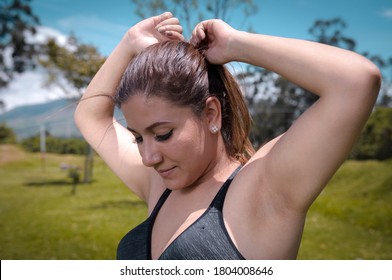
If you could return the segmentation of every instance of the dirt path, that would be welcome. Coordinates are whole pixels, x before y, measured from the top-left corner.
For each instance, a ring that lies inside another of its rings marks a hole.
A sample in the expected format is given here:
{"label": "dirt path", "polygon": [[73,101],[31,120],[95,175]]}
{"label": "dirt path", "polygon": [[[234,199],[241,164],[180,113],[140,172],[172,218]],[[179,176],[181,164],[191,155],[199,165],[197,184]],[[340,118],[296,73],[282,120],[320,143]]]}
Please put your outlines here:
{"label": "dirt path", "polygon": [[14,145],[11,145],[4,144],[0,145],[0,165],[3,165],[8,163],[22,160],[26,158],[26,153],[23,151],[18,147]]}

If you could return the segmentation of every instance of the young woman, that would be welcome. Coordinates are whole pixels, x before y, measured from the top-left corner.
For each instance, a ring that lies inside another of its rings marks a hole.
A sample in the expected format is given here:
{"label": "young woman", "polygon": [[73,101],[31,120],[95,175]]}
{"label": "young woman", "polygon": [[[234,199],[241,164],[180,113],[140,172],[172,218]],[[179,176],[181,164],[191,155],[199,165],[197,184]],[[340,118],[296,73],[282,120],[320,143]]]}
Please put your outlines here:
{"label": "young woman", "polygon": [[[75,120],[86,139],[126,185],[147,203],[149,211],[147,220],[127,234],[119,244],[117,258],[142,259],[295,259],[299,248],[307,210],[349,153],[372,109],[380,87],[380,72],[370,61],[352,52],[312,42],[249,33],[236,30],[220,20],[203,21],[196,26],[189,43],[183,41],[181,24],[170,12],[141,21],[130,29],[93,79],[75,113]],[[237,84],[222,65],[232,61],[239,61],[266,68],[319,95],[320,99],[300,117],[288,131],[254,152],[247,138],[251,121]],[[127,129],[112,119],[115,102],[119,105],[125,117]]]}

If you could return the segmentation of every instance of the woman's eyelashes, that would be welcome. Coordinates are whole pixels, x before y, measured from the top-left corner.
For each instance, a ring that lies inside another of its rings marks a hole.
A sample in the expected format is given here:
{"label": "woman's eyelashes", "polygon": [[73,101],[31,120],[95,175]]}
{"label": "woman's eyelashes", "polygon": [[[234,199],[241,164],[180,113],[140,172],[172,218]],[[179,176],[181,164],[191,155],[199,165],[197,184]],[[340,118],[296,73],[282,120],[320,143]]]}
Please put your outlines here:
{"label": "woman's eyelashes", "polygon": [[167,140],[172,136],[173,132],[173,130],[171,130],[167,133],[162,135],[158,135],[154,136],[155,140],[159,142],[162,142]]}
{"label": "woman's eyelashes", "polygon": [[[162,135],[156,135],[155,134],[154,139],[159,142],[163,142],[169,139],[172,135],[173,134],[173,130],[171,130],[167,133]],[[137,144],[139,144],[143,142],[143,140],[142,136],[135,136],[134,142]]]}
{"label": "woman's eyelashes", "polygon": [[143,138],[140,136],[133,136],[135,137],[133,142],[137,144],[138,144],[142,143]]}

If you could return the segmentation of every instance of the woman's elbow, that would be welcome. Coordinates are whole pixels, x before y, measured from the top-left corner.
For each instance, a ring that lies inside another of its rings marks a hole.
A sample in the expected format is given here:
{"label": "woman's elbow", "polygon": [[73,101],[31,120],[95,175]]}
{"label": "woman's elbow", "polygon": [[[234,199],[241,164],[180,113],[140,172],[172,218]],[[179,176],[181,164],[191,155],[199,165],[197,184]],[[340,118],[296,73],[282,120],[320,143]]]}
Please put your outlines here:
{"label": "woman's elbow", "polygon": [[363,65],[360,76],[357,78],[360,84],[361,89],[362,88],[361,92],[365,95],[375,100],[377,97],[381,87],[382,77],[382,75],[379,69],[374,63],[369,60],[366,59]]}

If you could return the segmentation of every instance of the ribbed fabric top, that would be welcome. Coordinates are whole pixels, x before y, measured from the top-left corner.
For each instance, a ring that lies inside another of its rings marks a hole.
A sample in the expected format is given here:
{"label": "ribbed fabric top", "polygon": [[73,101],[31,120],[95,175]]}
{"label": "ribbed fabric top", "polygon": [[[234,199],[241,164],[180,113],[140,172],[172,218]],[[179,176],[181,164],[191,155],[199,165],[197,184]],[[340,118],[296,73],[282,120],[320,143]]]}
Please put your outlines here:
{"label": "ribbed fabric top", "polygon": [[[244,258],[235,246],[230,237],[225,226],[222,213],[225,197],[228,189],[234,177],[240,169],[239,166],[222,186],[209,206],[203,214],[177,237],[165,250],[158,259],[165,260],[239,260]],[[123,259],[146,260],[152,259],[151,254],[151,242],[152,228],[156,217],[160,209],[170,194],[172,190],[166,189],[158,201],[150,216],[145,221],[125,235],[119,243],[117,251],[117,259]]]}

